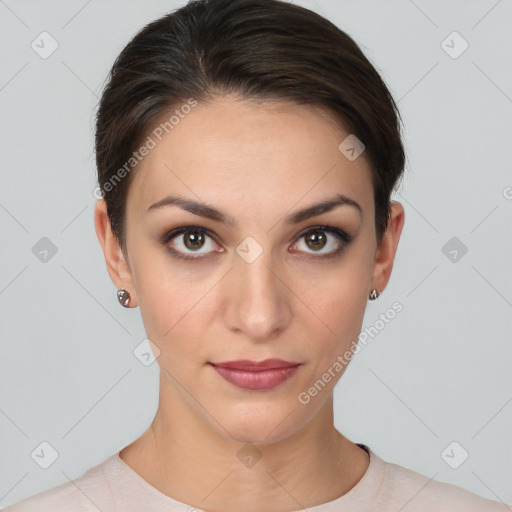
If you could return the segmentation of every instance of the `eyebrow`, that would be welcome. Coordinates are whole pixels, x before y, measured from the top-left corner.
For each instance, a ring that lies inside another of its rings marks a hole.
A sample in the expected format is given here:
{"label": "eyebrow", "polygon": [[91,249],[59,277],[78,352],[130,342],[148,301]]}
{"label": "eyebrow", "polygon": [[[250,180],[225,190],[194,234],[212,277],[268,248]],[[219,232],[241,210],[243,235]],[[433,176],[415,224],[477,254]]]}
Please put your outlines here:
{"label": "eyebrow", "polygon": [[[182,197],[170,195],[154,203],[147,208],[147,212],[168,206],[176,205],[184,210],[203,217],[232,226],[236,226],[236,222],[234,218],[207,204]],[[358,211],[360,216],[362,216],[362,208],[355,200],[342,194],[339,194],[331,198],[326,199],[318,203],[309,206],[285,217],[284,222],[287,224],[296,224],[315,216],[328,212],[339,206],[347,205],[353,207]]]}

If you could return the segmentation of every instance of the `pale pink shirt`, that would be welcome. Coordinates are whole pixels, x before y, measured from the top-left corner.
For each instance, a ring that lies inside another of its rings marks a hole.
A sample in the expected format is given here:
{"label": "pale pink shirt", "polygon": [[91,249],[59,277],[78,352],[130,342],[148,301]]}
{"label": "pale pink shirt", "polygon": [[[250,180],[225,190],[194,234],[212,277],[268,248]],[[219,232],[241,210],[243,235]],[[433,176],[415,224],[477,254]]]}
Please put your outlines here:
{"label": "pale pink shirt", "polygon": [[[370,454],[370,462],[366,472],[358,483],[344,495],[330,502],[299,510],[310,512],[504,512],[511,510],[504,503],[487,500],[457,486],[432,480],[421,474],[381,459],[366,446],[358,443],[363,448]],[[201,510],[169,497],[152,486],[122,460],[118,452],[109,457],[102,463],[90,469],[77,479],[60,485],[19,502],[6,508],[5,512],[194,512]]]}

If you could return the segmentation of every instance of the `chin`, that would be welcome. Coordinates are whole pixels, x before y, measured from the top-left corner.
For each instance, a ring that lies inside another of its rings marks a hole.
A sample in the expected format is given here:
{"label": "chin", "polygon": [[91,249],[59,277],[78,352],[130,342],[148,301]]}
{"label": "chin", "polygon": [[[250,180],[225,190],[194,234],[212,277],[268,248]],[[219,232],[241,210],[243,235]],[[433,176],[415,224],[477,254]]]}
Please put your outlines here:
{"label": "chin", "polygon": [[288,437],[288,433],[282,433],[276,437],[271,428],[264,430],[252,427],[251,429],[247,429],[241,428],[234,431],[229,431],[233,434],[230,440],[245,444],[262,445],[269,445],[283,440]]}
{"label": "chin", "polygon": [[290,408],[278,407],[274,409],[266,407],[265,410],[256,406],[252,406],[250,413],[235,410],[232,415],[223,414],[219,422],[226,429],[224,430],[216,424],[215,428],[221,436],[229,440],[246,444],[247,443],[263,445],[276,443],[285,439],[291,435],[301,427],[298,423],[295,415],[290,413]]}

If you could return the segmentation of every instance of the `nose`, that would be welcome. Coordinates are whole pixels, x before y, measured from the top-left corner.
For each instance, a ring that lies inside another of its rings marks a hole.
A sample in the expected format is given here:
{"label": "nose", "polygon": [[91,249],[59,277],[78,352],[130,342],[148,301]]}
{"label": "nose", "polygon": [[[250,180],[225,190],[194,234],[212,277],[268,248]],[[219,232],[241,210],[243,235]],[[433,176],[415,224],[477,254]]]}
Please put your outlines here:
{"label": "nose", "polygon": [[255,261],[249,262],[235,254],[232,270],[227,274],[226,293],[225,323],[228,329],[242,333],[249,339],[261,342],[273,338],[283,331],[289,324],[292,316],[291,305],[291,286],[286,284],[286,277],[272,261],[272,256],[269,251],[263,251]]}

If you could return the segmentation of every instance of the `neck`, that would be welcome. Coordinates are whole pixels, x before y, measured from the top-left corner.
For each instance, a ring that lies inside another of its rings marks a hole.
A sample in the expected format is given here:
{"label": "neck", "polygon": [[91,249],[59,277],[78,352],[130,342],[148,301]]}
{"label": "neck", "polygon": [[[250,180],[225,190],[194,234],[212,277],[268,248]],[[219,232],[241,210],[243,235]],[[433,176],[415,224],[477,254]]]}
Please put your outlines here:
{"label": "neck", "polygon": [[266,437],[271,441],[255,440],[234,440],[220,425],[217,432],[181,401],[173,401],[170,408],[161,405],[171,403],[166,395],[166,387],[161,386],[160,405],[152,424],[142,437],[121,451],[121,458],[154,487],[165,494],[197,508],[212,510],[257,512],[271,510],[293,511],[331,501],[345,494],[362,478],[368,466],[368,455],[336,430],[333,424],[332,394],[312,420],[304,427],[281,439]]}

